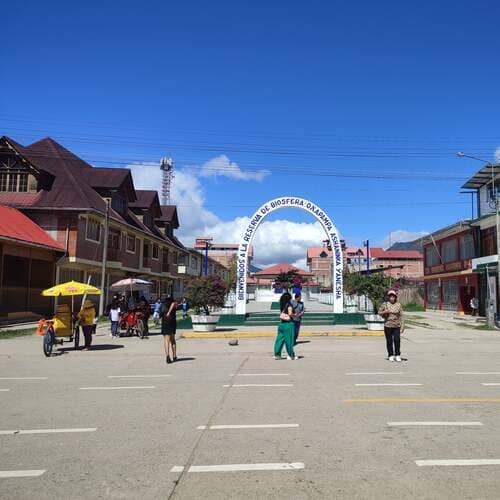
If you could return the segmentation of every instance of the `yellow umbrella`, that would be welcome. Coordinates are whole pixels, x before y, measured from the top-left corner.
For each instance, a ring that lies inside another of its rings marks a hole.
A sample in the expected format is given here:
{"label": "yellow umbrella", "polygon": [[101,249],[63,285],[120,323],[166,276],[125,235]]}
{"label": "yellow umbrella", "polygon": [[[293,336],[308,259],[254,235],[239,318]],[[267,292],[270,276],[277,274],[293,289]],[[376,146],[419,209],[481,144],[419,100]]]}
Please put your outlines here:
{"label": "yellow umbrella", "polygon": [[100,295],[101,293],[99,289],[91,285],[73,281],[68,282],[54,286],[53,287],[43,291],[41,295],[51,297],[66,296],[89,295]]}

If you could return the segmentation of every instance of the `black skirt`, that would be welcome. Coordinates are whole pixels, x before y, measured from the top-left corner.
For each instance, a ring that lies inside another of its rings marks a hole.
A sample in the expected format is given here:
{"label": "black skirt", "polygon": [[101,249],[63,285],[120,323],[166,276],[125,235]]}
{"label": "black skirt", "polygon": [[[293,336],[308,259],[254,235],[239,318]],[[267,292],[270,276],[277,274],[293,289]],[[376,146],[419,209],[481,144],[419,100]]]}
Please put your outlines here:
{"label": "black skirt", "polygon": [[176,334],[176,330],[177,322],[175,317],[173,318],[163,318],[162,320],[161,331],[162,335],[174,335]]}

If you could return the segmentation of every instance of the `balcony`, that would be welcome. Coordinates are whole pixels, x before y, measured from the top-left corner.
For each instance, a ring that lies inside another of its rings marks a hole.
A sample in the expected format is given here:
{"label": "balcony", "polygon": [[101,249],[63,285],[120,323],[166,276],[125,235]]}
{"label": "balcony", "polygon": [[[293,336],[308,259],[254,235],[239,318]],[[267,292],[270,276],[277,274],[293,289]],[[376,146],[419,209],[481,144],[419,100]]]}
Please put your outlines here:
{"label": "balcony", "polygon": [[151,258],[149,257],[143,257],[142,262],[142,267],[145,268],[150,269],[151,267]]}

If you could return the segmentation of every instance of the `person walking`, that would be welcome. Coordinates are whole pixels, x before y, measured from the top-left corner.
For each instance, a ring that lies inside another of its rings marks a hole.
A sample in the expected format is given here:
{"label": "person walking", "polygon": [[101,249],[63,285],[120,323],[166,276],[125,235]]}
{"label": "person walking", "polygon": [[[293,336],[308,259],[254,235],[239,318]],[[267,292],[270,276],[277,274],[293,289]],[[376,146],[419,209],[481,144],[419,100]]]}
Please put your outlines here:
{"label": "person walking", "polygon": [[401,304],[397,300],[397,295],[396,291],[391,289],[387,293],[388,300],[381,305],[378,312],[384,319],[384,328],[388,354],[388,360],[391,362],[401,362],[400,341],[401,332],[404,328],[403,317],[403,312]]}
{"label": "person walking", "polygon": [[155,327],[157,327],[159,323],[160,319],[160,315],[162,307],[162,304],[160,299],[158,298],[153,307],[153,320]]}
{"label": "person walking", "polygon": [[274,347],[274,355],[275,359],[281,359],[282,350],[284,345],[286,346],[287,356],[287,360],[296,360],[299,358],[295,355],[294,348],[294,343],[295,329],[293,320],[294,316],[293,308],[291,304],[291,297],[290,293],[286,292],[280,297],[280,322],[278,326],[277,335]]}
{"label": "person walking", "polygon": [[294,345],[296,345],[300,330],[301,322],[305,312],[304,304],[301,298],[301,293],[295,293],[295,299],[290,302],[292,306],[294,311],[293,324],[294,322]]}
{"label": "person walking", "polygon": [[[161,315],[162,320],[161,331],[164,341],[164,347],[166,358],[166,363],[168,364],[177,361],[176,340],[176,328],[177,324],[176,320],[177,304],[172,296],[168,296],[162,306]],[[170,351],[172,351],[172,357],[170,357]]]}
{"label": "person walking", "polygon": [[119,323],[121,311],[118,301],[115,299],[110,306],[109,315],[111,323],[111,338],[118,338],[119,328]]}
{"label": "person walking", "polygon": [[96,317],[96,311],[93,303],[88,299],[86,299],[83,304],[82,308],[78,314],[78,319],[83,332],[85,342],[83,350],[91,350],[92,338],[92,334],[94,325],[94,321]]}

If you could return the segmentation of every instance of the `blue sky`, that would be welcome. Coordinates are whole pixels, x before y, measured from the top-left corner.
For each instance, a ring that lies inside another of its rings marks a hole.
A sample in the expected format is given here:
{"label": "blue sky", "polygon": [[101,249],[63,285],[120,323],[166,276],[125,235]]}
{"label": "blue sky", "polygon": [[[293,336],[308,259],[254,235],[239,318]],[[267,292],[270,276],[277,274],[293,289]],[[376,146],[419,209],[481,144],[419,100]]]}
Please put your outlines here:
{"label": "blue sky", "polygon": [[[434,229],[470,215],[469,198],[458,193],[463,180],[482,165],[453,156],[458,149],[492,160],[500,144],[498,95],[500,39],[500,4],[496,1],[459,2],[443,0],[439,2],[361,1],[147,2],[18,2],[15,9],[4,10],[0,105],[1,131],[26,144],[48,134],[94,164],[123,166],[136,162],[156,162],[161,155],[174,157],[178,171],[176,192],[186,239],[208,231],[219,238],[236,239],[245,217],[267,199],[285,194],[304,196],[324,207],[348,242],[386,242],[389,234],[402,237]],[[259,244],[262,263],[302,260],[306,246],[321,238],[309,217],[297,210],[278,213],[262,232]],[[157,186],[156,166],[133,167],[138,186]]]}

